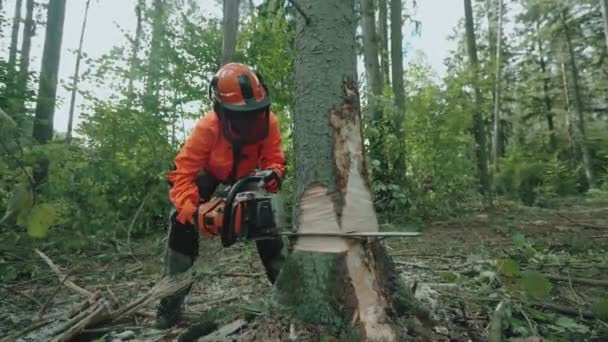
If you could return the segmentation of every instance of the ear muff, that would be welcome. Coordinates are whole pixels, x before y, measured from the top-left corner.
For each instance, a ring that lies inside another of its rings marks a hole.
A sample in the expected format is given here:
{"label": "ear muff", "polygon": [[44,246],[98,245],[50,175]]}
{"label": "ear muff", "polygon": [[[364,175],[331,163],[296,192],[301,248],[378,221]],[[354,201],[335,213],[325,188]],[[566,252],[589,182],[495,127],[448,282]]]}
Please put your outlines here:
{"label": "ear muff", "polygon": [[216,99],[214,95],[218,93],[217,84],[218,86],[218,80],[219,80],[218,76],[213,76],[213,77],[210,82],[208,90],[208,96],[210,100],[214,103],[216,102]]}
{"label": "ear muff", "polygon": [[269,96],[269,93],[268,88],[265,83],[263,78],[259,72],[255,71],[254,72],[254,73],[260,82],[260,83],[265,91],[266,92],[266,96]]}

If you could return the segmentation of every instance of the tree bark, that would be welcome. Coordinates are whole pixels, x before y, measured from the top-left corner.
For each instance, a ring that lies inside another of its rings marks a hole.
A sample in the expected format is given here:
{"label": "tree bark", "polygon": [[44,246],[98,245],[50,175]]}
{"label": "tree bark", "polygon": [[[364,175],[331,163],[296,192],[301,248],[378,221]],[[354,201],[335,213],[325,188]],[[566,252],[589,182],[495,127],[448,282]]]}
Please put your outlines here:
{"label": "tree bark", "polygon": [[223,41],[222,48],[221,65],[234,61],[236,50],[239,14],[239,0],[224,0],[223,11],[224,16],[223,19]]}
{"label": "tree bark", "polygon": [[27,0],[26,5],[26,17],[23,30],[23,38],[20,56],[19,70],[15,91],[15,95],[14,114],[20,126],[22,125],[25,119],[25,104],[28,79],[32,37],[34,36],[35,28],[35,23],[33,19],[34,5],[34,0]]}
{"label": "tree bark", "polygon": [[[312,0],[299,3],[311,21],[307,24],[302,16],[296,16],[294,79],[295,83],[294,147],[295,159],[299,167],[295,167],[296,227],[300,233],[323,232],[378,231],[378,224],[371,197],[365,164],[357,84],[354,0]],[[397,274],[379,241],[367,243],[335,237],[324,238],[302,237],[296,241],[293,252],[288,258],[276,283],[276,299],[285,312],[311,324],[324,325],[339,334],[343,333],[353,340],[375,340],[392,341],[401,340],[391,316],[386,315],[394,305],[393,295],[397,293]]]}
{"label": "tree bark", "polygon": [[496,33],[497,31],[496,40],[496,55],[495,62],[496,66],[495,89],[494,103],[493,138],[493,158],[495,171],[499,171],[499,162],[501,155],[500,123],[501,97],[501,84],[502,80],[501,73],[501,68],[502,64],[501,59],[502,39],[503,17],[503,0],[499,0],[497,10],[497,19],[498,23]]}
{"label": "tree bark", "polygon": [[392,72],[392,84],[395,100],[395,104],[397,108],[397,114],[395,118],[395,127],[396,133],[400,147],[400,153],[395,158],[396,162],[395,169],[395,176],[399,179],[405,178],[406,167],[405,158],[406,150],[404,125],[405,115],[405,102],[403,68],[403,60],[402,43],[403,37],[402,33],[401,16],[402,11],[401,0],[391,0],[390,16],[391,18],[391,50]]}
{"label": "tree bark", "polygon": [[52,139],[53,133],[53,123],[56,100],[56,96],[60,58],[61,52],[66,0],[50,0],[48,7],[46,33],[43,51],[37,102],[36,107],[33,133],[33,137],[41,144],[45,144]]}
{"label": "tree bark", "polygon": [[388,15],[387,0],[378,0],[379,14],[378,22],[378,26],[380,45],[380,59],[382,74],[383,81],[383,85],[390,85],[390,68],[389,55],[388,38],[389,40],[388,31]]}
{"label": "tree bark", "polygon": [[[378,40],[375,28],[376,20],[375,22],[374,0],[361,0],[362,16],[362,23],[364,50],[365,69],[366,71],[368,83],[368,92],[375,96],[381,96],[382,92],[382,82],[379,63],[378,60],[379,55],[378,44]],[[378,121],[380,118],[380,111],[372,104],[373,100],[369,102],[373,110],[373,117],[374,121]]]}
{"label": "tree bark", "polygon": [[605,33],[606,46],[607,52],[608,50],[608,0],[600,0],[602,10],[603,24],[604,33]]}
{"label": "tree bark", "polygon": [[566,115],[567,130],[568,134],[569,142],[569,146],[572,154],[574,155],[576,154],[575,149],[574,126],[571,112],[570,97],[569,84],[566,66],[565,62],[561,62],[560,67],[562,75],[562,83],[564,94],[564,108]]}
{"label": "tree bark", "polygon": [[[46,144],[52,139],[54,131],[53,128],[59,67],[61,52],[66,0],[50,0],[47,12],[47,22],[45,39],[43,51],[38,92],[33,130],[33,138],[41,144]],[[47,179],[49,162],[48,158],[43,158],[39,160],[34,172],[34,179],[37,186],[41,184]]]}
{"label": "tree bark", "polygon": [[585,124],[582,100],[580,89],[578,70],[576,63],[576,58],[571,38],[568,24],[566,18],[565,10],[561,12],[560,17],[564,32],[570,73],[571,73],[571,77],[573,92],[573,100],[575,115],[574,133],[575,141],[580,149],[585,175],[590,188],[594,186],[594,178],[591,158],[586,141]]}
{"label": "tree bark", "polygon": [[131,53],[129,69],[129,75],[128,92],[129,96],[134,97],[134,82],[136,78],[137,72],[137,55],[140,49],[142,30],[142,13],[145,8],[145,0],[138,0],[138,1],[135,7],[136,21],[137,19],[136,30],[135,35],[133,41],[133,45]]}
{"label": "tree bark", "polygon": [[145,90],[144,109],[149,113],[158,114],[160,104],[159,93],[159,84],[161,76],[162,59],[162,43],[164,34],[165,16],[165,4],[164,0],[154,0],[153,23],[151,42],[150,51],[148,59],[148,65],[147,80]]}
{"label": "tree bark", "polygon": [[19,32],[21,20],[22,0],[17,0],[15,5],[15,9],[12,26],[8,63],[9,80],[12,80],[13,75],[15,74],[17,51]]}
{"label": "tree bark", "polygon": [[[544,55],[544,49],[542,39],[538,38],[537,42],[539,51],[539,64],[541,72],[543,79],[543,97],[546,111],[545,115],[547,122],[549,133],[549,141],[550,147],[552,152],[556,151],[557,145],[556,137],[553,119],[554,117],[553,108],[553,104],[549,94],[549,82],[550,80],[547,74],[548,70],[547,69],[546,61]],[[540,29],[540,25],[538,21],[536,23],[536,32],[538,36]]]}
{"label": "tree bark", "polygon": [[85,11],[81,31],[78,50],[77,51],[77,56],[74,74],[73,79],[71,96],[69,112],[68,124],[66,140],[67,144],[71,143],[72,138],[73,120],[75,107],[75,103],[79,78],[79,72],[82,55],[82,49],[86,27],[90,2],[90,0],[86,0]]}
{"label": "tree bark", "polygon": [[490,185],[487,168],[486,137],[484,124],[480,108],[482,100],[479,85],[479,70],[477,54],[477,48],[475,38],[475,33],[473,13],[471,4],[471,0],[464,0],[465,12],[465,22],[467,46],[467,50],[471,66],[473,89],[474,89],[473,130],[476,145],[475,148],[477,160],[477,165],[479,181],[479,190],[488,205],[491,201]]}

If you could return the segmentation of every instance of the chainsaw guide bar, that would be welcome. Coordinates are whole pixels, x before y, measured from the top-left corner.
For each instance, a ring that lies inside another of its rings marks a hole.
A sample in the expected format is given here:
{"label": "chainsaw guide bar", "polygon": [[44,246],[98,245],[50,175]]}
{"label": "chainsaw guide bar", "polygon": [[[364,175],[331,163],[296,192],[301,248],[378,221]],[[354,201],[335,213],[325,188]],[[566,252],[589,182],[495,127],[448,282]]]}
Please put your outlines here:
{"label": "chainsaw guide bar", "polygon": [[371,237],[378,237],[382,238],[391,237],[417,237],[421,236],[421,233],[415,232],[347,232],[343,233],[337,232],[311,232],[307,233],[289,232],[278,232],[272,235],[262,236],[257,236],[251,240],[275,239],[280,236],[295,237],[335,237],[357,239],[361,239]]}

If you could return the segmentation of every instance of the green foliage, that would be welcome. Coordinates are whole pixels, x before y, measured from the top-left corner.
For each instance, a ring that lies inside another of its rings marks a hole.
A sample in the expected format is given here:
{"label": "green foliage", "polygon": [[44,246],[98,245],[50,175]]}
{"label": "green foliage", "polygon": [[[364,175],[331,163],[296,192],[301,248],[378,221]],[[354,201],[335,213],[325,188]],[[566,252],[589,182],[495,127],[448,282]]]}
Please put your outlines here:
{"label": "green foliage", "polygon": [[521,284],[522,288],[526,291],[526,293],[533,297],[542,298],[547,297],[550,293],[552,286],[548,279],[542,274],[538,272],[530,271],[526,271],[522,273]]}
{"label": "green foliage", "polygon": [[602,300],[597,302],[593,304],[592,308],[592,312],[596,315],[598,319],[604,320],[608,320],[608,299],[604,299]]}

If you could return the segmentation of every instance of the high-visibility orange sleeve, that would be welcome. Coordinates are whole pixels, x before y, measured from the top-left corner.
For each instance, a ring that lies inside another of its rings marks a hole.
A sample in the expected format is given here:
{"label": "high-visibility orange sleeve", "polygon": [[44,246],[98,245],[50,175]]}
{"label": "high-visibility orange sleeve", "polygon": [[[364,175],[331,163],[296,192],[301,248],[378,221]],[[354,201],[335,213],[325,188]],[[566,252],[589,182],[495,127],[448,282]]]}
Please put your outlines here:
{"label": "high-visibility orange sleeve", "polygon": [[199,200],[199,195],[197,186],[195,182],[196,175],[206,167],[213,144],[219,131],[214,127],[216,123],[212,118],[212,115],[207,115],[198,120],[193,130],[179,153],[174,161],[176,169],[168,174],[168,180],[172,183],[172,187],[169,192],[169,196],[177,211],[177,220],[184,224],[188,222],[193,223],[193,219]]}
{"label": "high-visibility orange sleeve", "polygon": [[271,113],[270,118],[270,124],[268,137],[262,142],[260,157],[260,165],[261,169],[271,169],[275,171],[279,177],[283,178],[285,170],[285,157],[282,148],[282,137],[278,119],[274,113]]}

